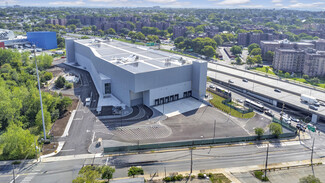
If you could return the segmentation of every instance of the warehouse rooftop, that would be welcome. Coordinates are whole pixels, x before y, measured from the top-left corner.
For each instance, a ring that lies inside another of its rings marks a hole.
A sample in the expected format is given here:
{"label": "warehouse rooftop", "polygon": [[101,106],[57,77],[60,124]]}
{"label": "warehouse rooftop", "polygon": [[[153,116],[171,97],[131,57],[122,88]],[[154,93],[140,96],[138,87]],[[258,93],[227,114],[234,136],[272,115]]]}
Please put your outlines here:
{"label": "warehouse rooftop", "polygon": [[185,58],[178,55],[156,50],[154,50],[144,46],[135,45],[114,40],[100,40],[89,39],[85,40],[77,40],[75,41],[91,48],[95,55],[113,64],[130,72],[134,73],[138,73],[154,71],[158,70],[171,68],[191,64],[193,60],[187,57]]}

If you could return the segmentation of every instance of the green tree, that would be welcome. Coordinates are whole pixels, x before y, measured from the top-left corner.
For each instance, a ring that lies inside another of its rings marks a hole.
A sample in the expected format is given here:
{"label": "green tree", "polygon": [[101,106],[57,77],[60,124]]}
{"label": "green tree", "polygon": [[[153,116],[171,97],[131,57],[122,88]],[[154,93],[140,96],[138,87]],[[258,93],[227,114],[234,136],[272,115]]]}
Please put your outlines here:
{"label": "green tree", "polygon": [[70,25],[68,25],[68,29],[69,29],[74,32],[76,28],[76,25],[72,24]]}
{"label": "green tree", "polygon": [[66,81],[64,77],[63,76],[59,76],[55,82],[55,86],[58,88],[63,88],[65,85]]}
{"label": "green tree", "polygon": [[145,39],[145,35],[141,32],[137,32],[136,34],[136,38],[140,40],[144,40]]}
{"label": "green tree", "polygon": [[274,56],[274,52],[270,51],[269,51],[265,54],[266,60],[271,61],[273,61]]}
{"label": "green tree", "polygon": [[290,73],[286,72],[285,74],[285,78],[289,78],[290,77]]}
{"label": "green tree", "polygon": [[143,169],[141,167],[137,167],[133,166],[134,167],[130,167],[128,171],[128,176],[132,176],[135,177],[135,175],[143,175],[144,173]]}
{"label": "green tree", "polygon": [[315,77],[311,79],[310,78],[310,82],[315,85],[319,83],[320,82],[319,78]]}
{"label": "green tree", "polygon": [[232,46],[230,50],[234,55],[241,54],[242,52],[242,48],[239,46],[235,46],[237,45],[233,46]]}
{"label": "green tree", "polygon": [[250,53],[250,55],[256,56],[257,55],[261,55],[261,49],[259,48],[254,48]]}
{"label": "green tree", "polygon": [[215,55],[216,51],[212,46],[204,46],[203,50],[201,51],[203,55],[207,56],[208,57],[213,57]]}
{"label": "green tree", "polygon": [[240,57],[236,57],[236,59],[235,60],[237,65],[240,65],[242,62]]}
{"label": "green tree", "polygon": [[51,80],[53,78],[53,74],[50,72],[45,72],[44,77],[46,81]]}
{"label": "green tree", "polygon": [[255,128],[254,131],[255,129],[255,133],[258,137],[260,140],[260,138],[264,133],[264,129],[262,128]]}
{"label": "green tree", "polygon": [[107,33],[111,35],[116,35],[116,31],[112,28],[111,28],[109,29],[108,29]]}
{"label": "green tree", "polygon": [[82,36],[81,39],[90,39],[90,37],[86,36]]}
{"label": "green tree", "polygon": [[265,67],[266,74],[267,73],[269,72],[269,67]]}
{"label": "green tree", "polygon": [[85,165],[87,166],[82,167],[79,172],[77,178],[73,180],[73,183],[97,183],[98,181],[96,179],[100,178],[100,169],[94,166],[89,165]]}
{"label": "green tree", "polygon": [[257,55],[252,58],[255,60],[255,63],[260,64],[262,64],[263,63],[261,55]]}
{"label": "green tree", "polygon": [[274,136],[278,137],[283,133],[282,128],[282,126],[280,124],[276,123],[275,124],[274,122],[270,124],[269,127],[269,128],[273,135],[276,135]]}
{"label": "green tree", "polygon": [[255,59],[249,56],[247,56],[246,62],[249,66],[250,65],[251,68],[251,65],[255,64]]}
{"label": "green tree", "polygon": [[308,176],[300,178],[299,181],[299,183],[321,183],[320,179],[315,177],[314,175],[308,175]]}
{"label": "green tree", "polygon": [[[51,125],[51,114],[47,111],[46,106],[43,110],[44,115],[44,119],[46,131],[48,131],[50,129]],[[43,130],[42,116],[41,109],[37,114],[36,116],[35,123],[38,128],[38,132],[40,132],[40,134]]]}
{"label": "green tree", "polygon": [[21,127],[15,124],[10,124],[5,133],[1,135],[0,141],[3,146],[3,150],[2,155],[7,159],[24,159],[25,157],[30,158],[31,158],[35,157],[36,153],[35,151],[34,136],[27,130],[22,129]]}
{"label": "green tree", "polygon": [[309,76],[304,74],[302,77],[306,80],[309,79]]}
{"label": "green tree", "polygon": [[111,180],[115,171],[115,168],[113,168],[109,166],[103,166],[101,170],[102,174],[102,179],[107,179],[109,183],[110,178]]}
{"label": "green tree", "polygon": [[252,50],[256,48],[260,48],[258,44],[254,43],[248,46],[248,51],[250,55],[252,51]]}
{"label": "green tree", "polygon": [[215,35],[213,38],[217,44],[217,46],[219,46],[223,44],[224,40],[223,40],[221,35]]}

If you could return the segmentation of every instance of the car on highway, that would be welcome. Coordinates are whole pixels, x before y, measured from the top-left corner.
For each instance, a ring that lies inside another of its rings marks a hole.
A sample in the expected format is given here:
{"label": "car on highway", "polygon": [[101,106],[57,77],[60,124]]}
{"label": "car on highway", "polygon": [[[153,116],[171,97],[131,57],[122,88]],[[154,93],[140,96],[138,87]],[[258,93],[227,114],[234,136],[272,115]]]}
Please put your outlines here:
{"label": "car on highway", "polygon": [[228,80],[228,83],[234,83],[234,81],[230,80]]}
{"label": "car on highway", "polygon": [[301,124],[297,124],[296,127],[298,130],[305,132],[306,127],[305,126]]}
{"label": "car on highway", "polygon": [[214,89],[215,89],[215,86],[211,85],[209,85],[209,88]]}
{"label": "car on highway", "polygon": [[237,102],[241,103],[245,102],[241,99],[236,99]]}
{"label": "car on highway", "polygon": [[318,110],[318,107],[317,107],[313,105],[309,105],[309,108],[313,110]]}
{"label": "car on highway", "polygon": [[244,82],[248,82],[248,80],[246,79],[241,80]]}
{"label": "car on highway", "polygon": [[321,106],[325,106],[325,103],[320,101],[319,102],[320,107]]}
{"label": "car on highway", "polygon": [[281,93],[281,90],[276,88],[276,89],[273,90],[276,92]]}

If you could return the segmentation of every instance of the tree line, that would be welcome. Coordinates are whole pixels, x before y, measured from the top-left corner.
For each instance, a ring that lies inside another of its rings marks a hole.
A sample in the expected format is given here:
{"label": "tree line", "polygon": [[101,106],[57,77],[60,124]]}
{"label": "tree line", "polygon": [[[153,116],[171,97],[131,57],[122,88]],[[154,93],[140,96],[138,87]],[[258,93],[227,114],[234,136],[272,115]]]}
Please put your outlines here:
{"label": "tree line", "polygon": [[[2,134],[0,137],[0,151],[2,148],[2,156],[0,153],[0,159],[16,159],[28,157],[35,157],[35,151],[30,152],[30,146],[35,143],[33,138],[37,139],[42,132],[42,121],[40,107],[40,99],[37,84],[35,64],[30,57],[30,53],[26,52],[20,53],[17,51],[9,49],[0,49],[0,134]],[[46,131],[49,131],[52,123],[63,115],[72,101],[71,99],[56,93],[42,92],[42,96],[43,102]],[[52,73],[44,71],[51,66],[53,59],[50,55],[39,55],[37,59],[40,72],[40,79],[43,83],[52,78]]]}

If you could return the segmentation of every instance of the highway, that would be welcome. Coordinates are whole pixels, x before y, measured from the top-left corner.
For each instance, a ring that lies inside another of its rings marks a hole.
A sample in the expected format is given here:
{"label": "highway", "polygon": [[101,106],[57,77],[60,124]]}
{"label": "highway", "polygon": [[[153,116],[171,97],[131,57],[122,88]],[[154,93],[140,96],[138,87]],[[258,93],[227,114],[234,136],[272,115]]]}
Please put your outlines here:
{"label": "highway", "polygon": [[[287,92],[287,90],[305,94],[314,96],[318,99],[325,100],[325,93],[318,91],[308,89],[303,87],[290,84],[286,82],[279,81],[264,77],[260,76],[247,72],[241,71],[224,66],[220,65],[213,64],[209,64],[209,68],[214,70],[209,70],[207,74],[210,78],[213,78],[225,82],[229,86],[235,86],[240,87],[246,90],[246,92],[252,92],[256,93],[261,94],[271,99],[285,102],[286,104],[290,104],[294,106],[297,106],[302,109],[309,113],[317,114],[321,116],[325,116],[325,107],[321,105],[317,111],[309,109],[308,105],[300,101],[300,95],[296,95],[295,93]],[[248,82],[242,82],[243,78],[247,78]],[[280,93],[273,90],[277,88],[281,90]],[[229,83],[230,79],[233,83]],[[217,69],[217,72],[213,71]],[[266,84],[259,84],[264,83]]]}

